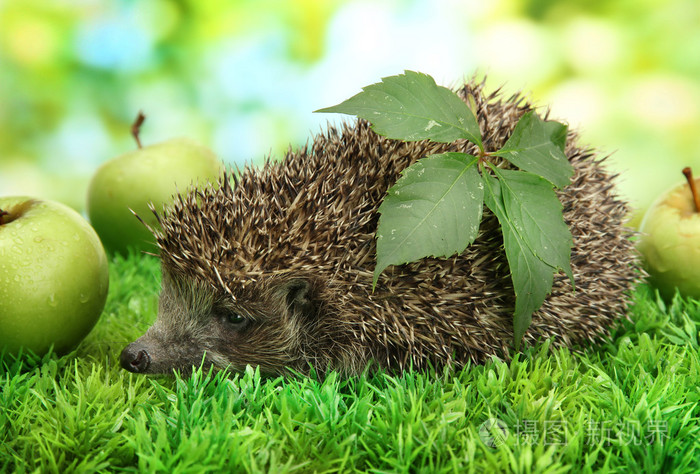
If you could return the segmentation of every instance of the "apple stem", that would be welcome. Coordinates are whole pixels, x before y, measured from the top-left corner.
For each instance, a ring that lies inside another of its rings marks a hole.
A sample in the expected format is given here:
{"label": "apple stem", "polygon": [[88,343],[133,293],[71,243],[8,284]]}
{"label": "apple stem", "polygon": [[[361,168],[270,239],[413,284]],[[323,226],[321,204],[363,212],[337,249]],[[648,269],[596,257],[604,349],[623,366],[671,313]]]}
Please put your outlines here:
{"label": "apple stem", "polygon": [[131,133],[135,140],[137,144],[139,149],[142,148],[142,144],[140,140],[139,133],[140,135],[140,129],[146,117],[140,110],[137,116],[131,127]]}
{"label": "apple stem", "polygon": [[695,208],[695,212],[700,212],[700,197],[698,194],[693,177],[692,171],[690,167],[685,167],[682,171],[686,178],[690,187],[691,192],[693,199]]}
{"label": "apple stem", "polygon": [[3,217],[10,214],[8,213],[10,212],[3,211],[5,210],[0,209],[0,225],[2,225],[4,224],[4,220]]}

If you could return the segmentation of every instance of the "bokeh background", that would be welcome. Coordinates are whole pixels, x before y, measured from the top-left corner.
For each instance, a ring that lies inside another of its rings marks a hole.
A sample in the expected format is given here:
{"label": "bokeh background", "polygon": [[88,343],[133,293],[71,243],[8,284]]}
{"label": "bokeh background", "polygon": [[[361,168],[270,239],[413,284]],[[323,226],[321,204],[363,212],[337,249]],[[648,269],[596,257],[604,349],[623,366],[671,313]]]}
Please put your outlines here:
{"label": "bokeh background", "polygon": [[343,119],[311,113],[315,109],[338,103],[383,77],[411,69],[430,74],[447,87],[475,75],[486,77],[490,89],[503,85],[507,91],[523,90],[537,105],[551,106],[554,115],[580,130],[582,140],[611,155],[608,166],[620,174],[620,191],[635,207],[632,224],[659,193],[682,179],[681,167],[693,164],[700,175],[700,2],[696,0],[83,0],[0,0],[0,195],[25,194],[60,200],[83,211],[88,181],[100,163],[135,147],[128,130],[139,109],[148,116],[141,135],[145,144],[187,135],[211,147],[226,163],[260,162],[267,154],[277,158],[290,146],[301,146],[329,120]]}

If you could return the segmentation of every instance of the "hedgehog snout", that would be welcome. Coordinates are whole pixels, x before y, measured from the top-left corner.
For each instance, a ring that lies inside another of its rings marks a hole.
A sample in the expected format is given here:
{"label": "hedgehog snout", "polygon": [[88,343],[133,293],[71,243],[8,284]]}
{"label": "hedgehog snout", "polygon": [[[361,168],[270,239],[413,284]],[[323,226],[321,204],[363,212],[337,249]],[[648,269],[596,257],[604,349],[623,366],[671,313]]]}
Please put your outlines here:
{"label": "hedgehog snout", "polygon": [[120,363],[121,367],[128,371],[135,373],[143,373],[147,371],[151,362],[151,358],[145,346],[138,342],[134,342],[125,347],[121,353],[120,358]]}

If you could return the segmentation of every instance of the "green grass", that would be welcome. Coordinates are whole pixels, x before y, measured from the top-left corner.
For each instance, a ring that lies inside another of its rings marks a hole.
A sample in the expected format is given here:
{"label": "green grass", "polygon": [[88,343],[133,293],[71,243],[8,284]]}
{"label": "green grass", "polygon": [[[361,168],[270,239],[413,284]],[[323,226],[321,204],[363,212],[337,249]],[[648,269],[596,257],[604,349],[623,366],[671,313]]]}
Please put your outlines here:
{"label": "green grass", "polygon": [[[374,472],[697,472],[700,468],[700,358],[699,354],[700,302],[677,299],[670,305],[663,305],[645,285],[636,290],[629,321],[621,323],[610,342],[577,353],[544,345],[526,350],[509,363],[499,361],[454,372],[408,373],[397,377],[384,374],[346,379],[332,375],[321,382],[313,378],[264,379],[254,369],[235,375],[197,371],[188,379],[131,375],[117,366],[120,348],[143,332],[156,316],[159,262],[151,257],[133,256],[112,261],[110,294],[104,314],[94,330],[74,353],[60,358],[50,354],[42,359],[0,357],[0,472],[90,472],[101,471],[184,472],[254,471],[283,472],[369,471]],[[492,418],[507,429],[507,437],[497,428],[488,431]]]}

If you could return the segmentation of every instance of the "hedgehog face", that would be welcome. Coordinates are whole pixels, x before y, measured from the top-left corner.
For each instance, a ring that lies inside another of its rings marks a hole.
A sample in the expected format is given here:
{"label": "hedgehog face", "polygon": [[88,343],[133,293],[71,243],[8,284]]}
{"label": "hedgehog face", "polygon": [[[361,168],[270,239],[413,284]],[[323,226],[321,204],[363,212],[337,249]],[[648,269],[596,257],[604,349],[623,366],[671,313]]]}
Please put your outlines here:
{"label": "hedgehog face", "polygon": [[177,370],[185,374],[201,364],[205,367],[229,368],[241,372],[247,365],[258,366],[265,374],[280,374],[298,366],[305,353],[304,343],[315,314],[309,281],[298,278],[270,278],[254,285],[234,300],[231,296],[199,282],[182,278],[176,279],[164,273],[157,320],[145,334],[123,350],[120,359],[122,367],[132,372],[153,374],[168,373]]}

